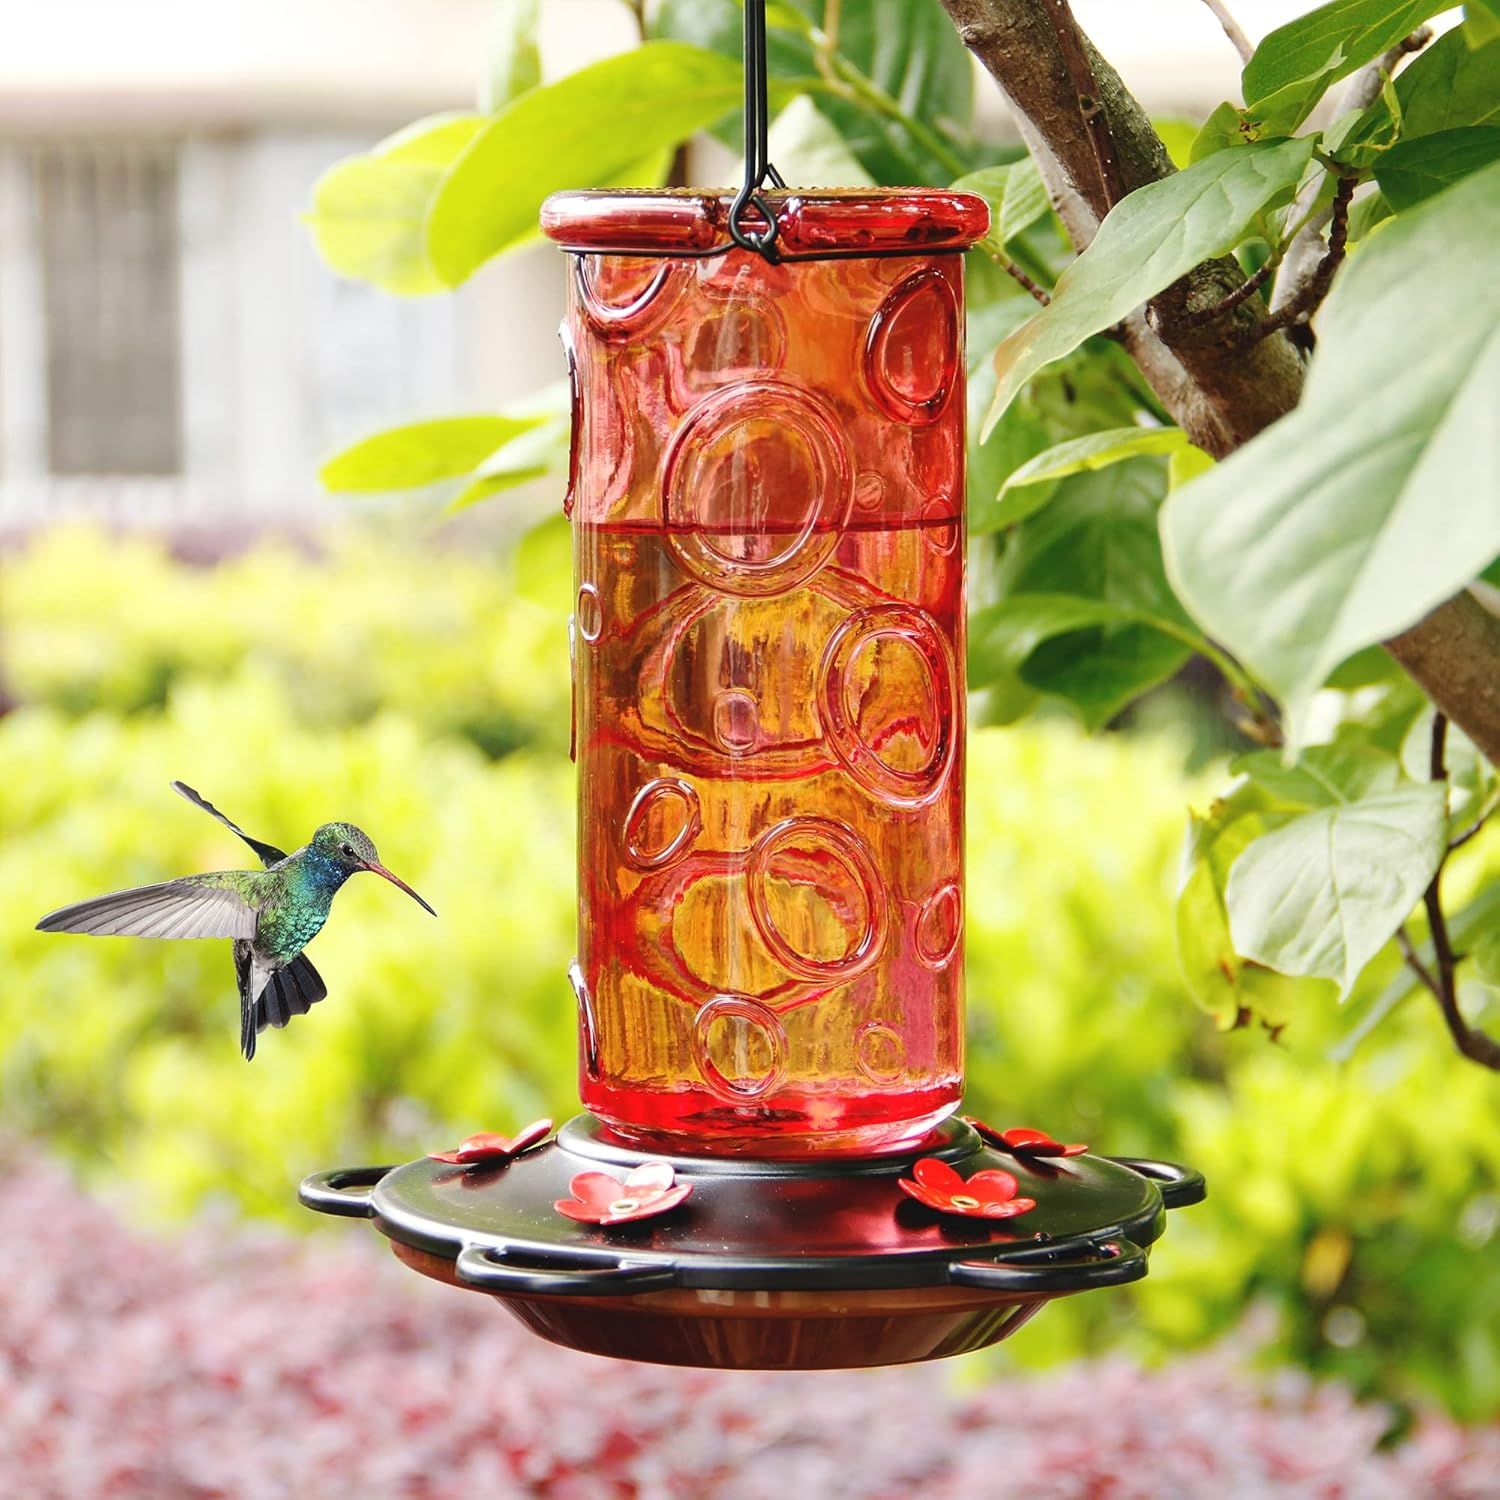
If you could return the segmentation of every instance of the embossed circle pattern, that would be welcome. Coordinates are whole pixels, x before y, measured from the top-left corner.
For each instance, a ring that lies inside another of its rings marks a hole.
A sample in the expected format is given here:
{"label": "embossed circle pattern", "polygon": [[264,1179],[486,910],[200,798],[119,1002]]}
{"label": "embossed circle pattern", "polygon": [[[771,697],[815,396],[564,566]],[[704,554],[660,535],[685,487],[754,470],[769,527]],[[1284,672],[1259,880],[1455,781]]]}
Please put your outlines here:
{"label": "embossed circle pattern", "polygon": [[938,886],[923,903],[918,913],[915,930],[915,944],[918,957],[928,968],[939,969],[948,963],[957,949],[962,931],[962,896],[957,882],[949,881]]}
{"label": "embossed circle pattern", "polygon": [[719,995],[702,1006],[694,1017],[692,1038],[695,1062],[704,1081],[715,1094],[728,1102],[742,1102],[765,1097],[779,1086],[785,1075],[787,1038],[779,1018],[763,1004],[743,995]]}
{"label": "embossed circle pattern", "polygon": [[575,612],[578,634],[585,641],[591,644],[599,640],[603,627],[603,607],[598,589],[593,583],[583,583],[578,590]]}
{"label": "embossed circle pattern", "polygon": [[597,1080],[600,1075],[598,1032],[597,1020],[588,987],[580,965],[576,959],[569,966],[568,977],[578,1004],[580,1047],[585,1075],[592,1080]]}
{"label": "embossed circle pattern", "polygon": [[869,850],[854,832],[834,820],[799,815],[770,827],[753,845],[747,863],[747,900],[754,924],[774,957],[793,975],[811,980],[848,980],[873,964],[885,940],[886,892]]}
{"label": "embossed circle pattern", "polygon": [[706,384],[762,376],[779,369],[785,358],[787,340],[783,318],[773,305],[738,303],[708,311],[691,333],[684,361],[691,377]]}
{"label": "embossed circle pattern", "polygon": [[823,656],[819,702],[832,747],[851,775],[869,790],[898,806],[917,806],[934,798],[940,789],[956,752],[954,674],[950,647],[930,617],[913,606],[892,603],[856,611],[831,636]]}
{"label": "embossed circle pattern", "polygon": [[931,268],[915,272],[892,291],[873,318],[867,335],[864,364],[867,385],[880,405],[894,418],[911,426],[929,426],[941,417],[959,373],[959,313],[953,288],[943,273]]}
{"label": "embossed circle pattern", "polygon": [[687,852],[702,829],[702,815],[697,791],[687,782],[677,778],[658,778],[643,786],[632,801],[624,823],[622,842],[628,862],[639,871],[664,870]]}
{"label": "embossed circle pattern", "polygon": [[958,545],[961,532],[960,522],[951,501],[935,496],[924,506],[921,517],[927,542],[937,552],[944,555],[951,554]]}
{"label": "embossed circle pattern", "polygon": [[713,722],[714,736],[722,748],[732,755],[745,755],[754,750],[759,742],[759,710],[754,696],[746,689],[732,688],[721,692],[714,701]]}
{"label": "embossed circle pattern", "polygon": [[570,428],[567,482],[562,508],[564,516],[571,518],[580,474],[580,446],[583,423],[583,407],[581,383],[573,334],[568,322],[564,321],[559,327],[558,334],[563,347],[569,392]]}
{"label": "embossed circle pattern", "polygon": [[677,434],[666,459],[662,494],[668,544],[685,570],[707,585],[741,597],[779,594],[807,580],[837,548],[853,500],[852,468],[847,440],[820,400],[788,384],[757,380],[722,390],[700,402]]}
{"label": "embossed circle pattern", "polygon": [[855,1033],[856,1060],[863,1075],[876,1085],[887,1085],[900,1080],[906,1057],[905,1045],[899,1034],[888,1024],[872,1020],[861,1023]]}
{"label": "embossed circle pattern", "polygon": [[886,505],[887,488],[885,480],[879,472],[872,470],[867,470],[859,474],[855,490],[855,505],[861,512],[876,512]]}
{"label": "embossed circle pattern", "polygon": [[682,272],[679,264],[665,259],[608,255],[578,256],[575,267],[579,304],[587,320],[602,334],[609,337],[638,333],[665,315],[682,291]]}

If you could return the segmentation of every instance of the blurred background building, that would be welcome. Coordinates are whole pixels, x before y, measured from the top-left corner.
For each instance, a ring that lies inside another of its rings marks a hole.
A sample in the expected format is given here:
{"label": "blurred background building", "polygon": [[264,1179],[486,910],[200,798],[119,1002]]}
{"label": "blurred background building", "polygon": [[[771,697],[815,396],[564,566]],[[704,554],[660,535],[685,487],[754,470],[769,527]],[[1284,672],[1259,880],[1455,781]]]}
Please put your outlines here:
{"label": "blurred background building", "polygon": [[[326,452],[388,422],[490,407],[533,389],[553,366],[562,281],[546,251],[522,252],[480,274],[457,295],[409,302],[333,278],[316,258],[298,218],[323,169],[427,112],[471,107],[492,18],[491,0],[54,0],[2,0],[0,57],[0,529],[68,515],[151,525],[291,523],[317,503],[316,466]],[[1196,0],[1079,0],[1079,17],[1154,109],[1200,115],[1234,88],[1237,61],[1211,16]],[[635,21],[620,0],[561,0],[543,7],[543,53],[549,77],[631,44]],[[1249,0],[1237,9],[1255,35],[1300,9],[1294,0]],[[987,90],[989,126],[1002,135],[1006,120]]]}

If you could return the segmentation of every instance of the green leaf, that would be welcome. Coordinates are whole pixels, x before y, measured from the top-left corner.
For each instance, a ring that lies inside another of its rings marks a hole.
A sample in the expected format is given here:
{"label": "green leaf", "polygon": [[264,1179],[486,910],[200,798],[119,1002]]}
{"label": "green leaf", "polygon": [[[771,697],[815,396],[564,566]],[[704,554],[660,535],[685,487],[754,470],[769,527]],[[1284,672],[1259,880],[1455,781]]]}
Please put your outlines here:
{"label": "green leaf", "polygon": [[1232,762],[1231,771],[1252,779],[1266,806],[1303,810],[1348,804],[1395,789],[1401,768],[1395,756],[1370,745],[1355,743],[1338,743],[1308,747],[1290,764],[1278,750],[1251,751]]}
{"label": "green leaf", "polygon": [[1324,132],[1323,149],[1352,165],[1365,169],[1375,164],[1398,136],[1404,141],[1473,125],[1500,125],[1500,44],[1476,50],[1467,45],[1461,29],[1447,33],[1383,88],[1381,96],[1364,111],[1352,112],[1340,125]]}
{"label": "green leaf", "polygon": [[505,491],[562,470],[567,464],[570,428],[568,418],[544,419],[500,447],[477,468],[470,483],[461,490],[448,507],[450,513],[462,510]]}
{"label": "green leaf", "polygon": [[1174,491],[1213,467],[1215,460],[1212,455],[1188,442],[1170,453],[1168,463],[1168,492]]}
{"label": "green leaf", "polygon": [[[768,135],[769,155],[787,180],[804,187],[856,187],[874,185],[874,180],[831,123],[807,95],[799,95],[780,112],[772,123]],[[743,163],[735,168],[736,181],[743,176]]]}
{"label": "green leaf", "polygon": [[1186,435],[1178,428],[1133,426],[1096,432],[1056,445],[1026,464],[1009,478],[1005,487],[1011,489],[1108,467],[1131,457],[1154,455],[1169,455],[1189,445]]}
{"label": "green leaf", "polygon": [[1057,444],[1022,464],[1007,477],[992,506],[983,507],[976,519],[976,529],[981,532],[996,530],[1025,518],[1045,505],[1053,492],[1050,482],[1082,472],[1098,470],[1132,457],[1174,453],[1190,444],[1179,428],[1133,427],[1107,429]]}
{"label": "green leaf", "polygon": [[1259,123],[1248,116],[1246,111],[1225,100],[1213,110],[1195,136],[1188,150],[1187,165],[1192,165],[1222,150],[1240,147],[1260,140],[1262,132]]}
{"label": "green leaf", "polygon": [[1031,159],[1026,157],[1012,163],[987,167],[959,178],[952,185],[954,190],[972,193],[985,199],[990,208],[991,220],[987,239],[999,249],[1049,212],[1051,203],[1039,173]]}
{"label": "green leaf", "polygon": [[541,419],[490,415],[446,418],[400,426],[374,434],[341,451],[323,464],[318,475],[325,488],[335,493],[377,493],[416,488],[469,474],[495,451],[538,425]]}
{"label": "green leaf", "polygon": [[449,166],[486,123],[480,115],[449,115],[432,116],[386,139],[367,154],[344,159],[327,170],[314,185],[311,209],[305,217],[321,257],[339,275],[370,283],[398,295],[425,295],[445,289],[428,264],[423,226],[431,200]]}
{"label": "green leaf", "polygon": [[1268,129],[1287,132],[1298,128],[1329,87],[1396,44],[1426,20],[1447,7],[1442,0],[1334,0],[1266,34],[1242,72],[1242,89],[1248,111]]}
{"label": "green leaf", "polygon": [[487,114],[493,114],[541,83],[541,62],[537,36],[540,0],[496,0],[496,13],[490,37],[489,54],[481,83],[480,109]]}
{"label": "green leaf", "polygon": [[484,125],[444,178],[427,214],[426,241],[429,263],[444,285],[457,286],[487,260],[527,238],[534,229],[541,203],[550,193],[564,188],[601,184],[627,166],[656,151],[671,148],[736,107],[741,95],[740,69],[718,54],[677,42],[653,42],[592,65],[553,83],[529,91]]}
{"label": "green leaf", "polygon": [[[839,52],[909,115],[940,128],[945,120],[966,128],[972,115],[973,63],[938,0],[862,0],[842,7],[838,36]],[[875,180],[882,182],[945,184],[954,174],[913,139],[902,125],[857,100],[820,91],[817,104]],[[647,9],[650,36],[680,39],[721,53],[740,67],[743,8],[739,0],[659,0]],[[768,62],[771,78],[821,82],[812,47],[812,22],[823,22],[823,0],[786,0],[778,18],[768,11]],[[715,134],[735,149],[743,144],[737,118]],[[973,155],[950,141],[959,156]]]}
{"label": "green leaf", "polygon": [[[1013,404],[983,443],[978,442],[978,415],[988,400],[995,378],[992,366],[986,365],[971,377],[969,390],[970,444],[968,471],[968,491],[970,499],[969,531],[975,537],[1000,528],[993,522],[997,508],[993,502],[979,501],[978,496],[997,493],[1008,475],[1049,446],[1049,435],[1044,424],[1020,402]],[[1045,498],[1050,498],[1051,486],[1038,488]]]}
{"label": "green leaf", "polygon": [[1357,650],[1405,629],[1472,580],[1500,549],[1500,473],[1493,459],[1492,422],[1500,404],[1500,278],[1493,273],[1493,246],[1500,241],[1500,167],[1491,165],[1383,228],[1339,276],[1319,321],[1319,346],[1298,408],[1167,501],[1162,517],[1165,557],[1176,591],[1207,634],[1225,645],[1283,700],[1296,739],[1310,699],[1332,669]]}
{"label": "green leaf", "polygon": [[1233,796],[1216,803],[1206,818],[1191,814],[1175,917],[1178,960],[1191,998],[1225,1030],[1241,1021],[1246,1011],[1258,1015],[1267,1026],[1280,1026],[1290,1019],[1284,979],[1242,959],[1232,942],[1224,890],[1232,865],[1247,846],[1285,819],[1248,806],[1248,798]]}
{"label": "green leaf", "polygon": [[1111,210],[1088,249],[1062,272],[1050,304],[1003,342],[994,356],[1001,377],[988,420],[992,424],[1028,378],[1049,362],[1072,351],[1089,336],[1112,325],[1202,261],[1226,254],[1238,243],[1258,214],[1292,193],[1315,144],[1308,138],[1249,145],[1240,150],[1219,152],[1178,173],[1132,192]]}
{"label": "green leaf", "polygon": [[1141,623],[1149,618],[1143,612],[1103,600],[1065,594],[1020,593],[974,613],[969,623],[969,667],[972,686],[983,687],[1002,677],[1019,674],[1032,653],[1046,641],[1096,626]]}
{"label": "green leaf", "polygon": [[[1005,596],[983,623],[995,652],[991,669],[981,655],[980,666],[998,677],[1014,669],[1026,685],[1066,702],[1090,730],[1101,727],[1144,691],[1178,671],[1199,639],[1184,616],[1163,575],[1154,517],[1165,485],[1161,460],[1137,457],[1107,469],[1062,479],[1049,506],[1008,531],[1000,560],[998,582]],[[1020,601],[1038,596],[1068,596],[1082,603],[1031,605]]]}
{"label": "green leaf", "polygon": [[992,223],[991,233],[1001,245],[1017,237],[1051,211],[1051,200],[1038,168],[1031,157],[1027,156],[1011,165],[1006,179],[997,222]]}
{"label": "green leaf", "polygon": [[1464,8],[1465,18],[1462,30],[1467,45],[1477,50],[1500,38],[1500,5],[1493,0],[1469,0]]}
{"label": "green leaf", "polygon": [[[1490,775],[1487,763],[1476,745],[1457,725],[1449,724],[1444,745],[1449,814],[1456,826],[1466,823],[1490,785]],[[1429,780],[1432,736],[1435,709],[1428,703],[1414,720],[1403,739],[1400,749],[1401,764],[1407,776],[1416,781]]]}
{"label": "green leaf", "polygon": [[1348,239],[1351,244],[1360,242],[1374,229],[1391,217],[1394,210],[1378,189],[1371,189],[1356,198],[1348,218]]}
{"label": "green leaf", "polygon": [[1170,116],[1153,119],[1153,127],[1165,147],[1174,166],[1181,169],[1190,164],[1192,147],[1199,132],[1199,127],[1196,120],[1177,116]]}
{"label": "green leaf", "polygon": [[1398,143],[1376,160],[1374,171],[1381,192],[1394,210],[1403,212],[1500,158],[1500,126],[1473,126],[1444,131]]}
{"label": "green leaf", "polygon": [[[1419,987],[1419,981],[1411,968],[1403,964],[1396,970],[1394,978],[1369,1001],[1356,1023],[1329,1053],[1330,1061],[1341,1064],[1346,1063],[1363,1042]],[[1450,940],[1459,952],[1476,953],[1485,933],[1500,932],[1500,883],[1492,883],[1480,891],[1474,900],[1446,918]],[[1416,942],[1415,947],[1419,958],[1430,970],[1435,962],[1433,943],[1429,937]]]}
{"label": "green leaf", "polygon": [[1225,892],[1232,938],[1236,952],[1286,974],[1334,979],[1345,996],[1359,974],[1408,916],[1435,873],[1445,850],[1444,788],[1422,784],[1311,811],[1253,841],[1233,863]]}
{"label": "green leaf", "polygon": [[1395,78],[1394,87],[1400,107],[1403,137],[1407,139],[1470,125],[1500,124],[1500,41],[1478,48],[1467,45],[1462,30],[1456,29],[1445,34]]}
{"label": "green leaf", "polygon": [[1474,944],[1472,951],[1476,974],[1485,983],[1493,987],[1500,987],[1500,921],[1490,924]]}

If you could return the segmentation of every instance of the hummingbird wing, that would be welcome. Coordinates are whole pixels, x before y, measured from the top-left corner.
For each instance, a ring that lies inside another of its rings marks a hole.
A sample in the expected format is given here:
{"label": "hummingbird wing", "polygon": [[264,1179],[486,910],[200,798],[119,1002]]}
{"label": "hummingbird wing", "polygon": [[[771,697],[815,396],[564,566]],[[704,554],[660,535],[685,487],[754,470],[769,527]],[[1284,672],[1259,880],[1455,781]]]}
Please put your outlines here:
{"label": "hummingbird wing", "polygon": [[286,853],[277,847],[256,839],[248,834],[194,789],[175,779],[171,784],[173,789],[185,798],[209,814],[234,833],[251,847],[267,868],[286,858]]}
{"label": "hummingbird wing", "polygon": [[221,938],[252,939],[255,934],[258,912],[235,887],[247,877],[239,872],[221,872],[129,889],[66,906],[43,917],[37,926],[40,931],[161,938]]}

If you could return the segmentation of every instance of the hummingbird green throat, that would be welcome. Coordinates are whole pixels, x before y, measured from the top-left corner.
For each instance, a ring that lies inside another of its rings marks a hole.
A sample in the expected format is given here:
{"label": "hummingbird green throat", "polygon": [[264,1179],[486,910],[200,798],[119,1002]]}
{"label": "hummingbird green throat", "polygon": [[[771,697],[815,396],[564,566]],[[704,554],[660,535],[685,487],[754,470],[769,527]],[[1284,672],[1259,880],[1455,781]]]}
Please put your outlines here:
{"label": "hummingbird green throat", "polygon": [[268,1025],[280,1028],[327,995],[326,985],[302,951],[327,921],[333,898],[352,874],[365,870],[379,874],[437,915],[414,890],[381,864],[373,841],[355,825],[339,822],[319,826],[309,843],[290,854],[250,836],[187,785],[173,781],[173,788],[241,837],[263,862],[263,870],[211,872],[118,892],[60,908],[36,924],[43,931],[164,938],[232,938],[241,1010],[241,1049],[247,1061],[254,1056],[257,1034]]}

